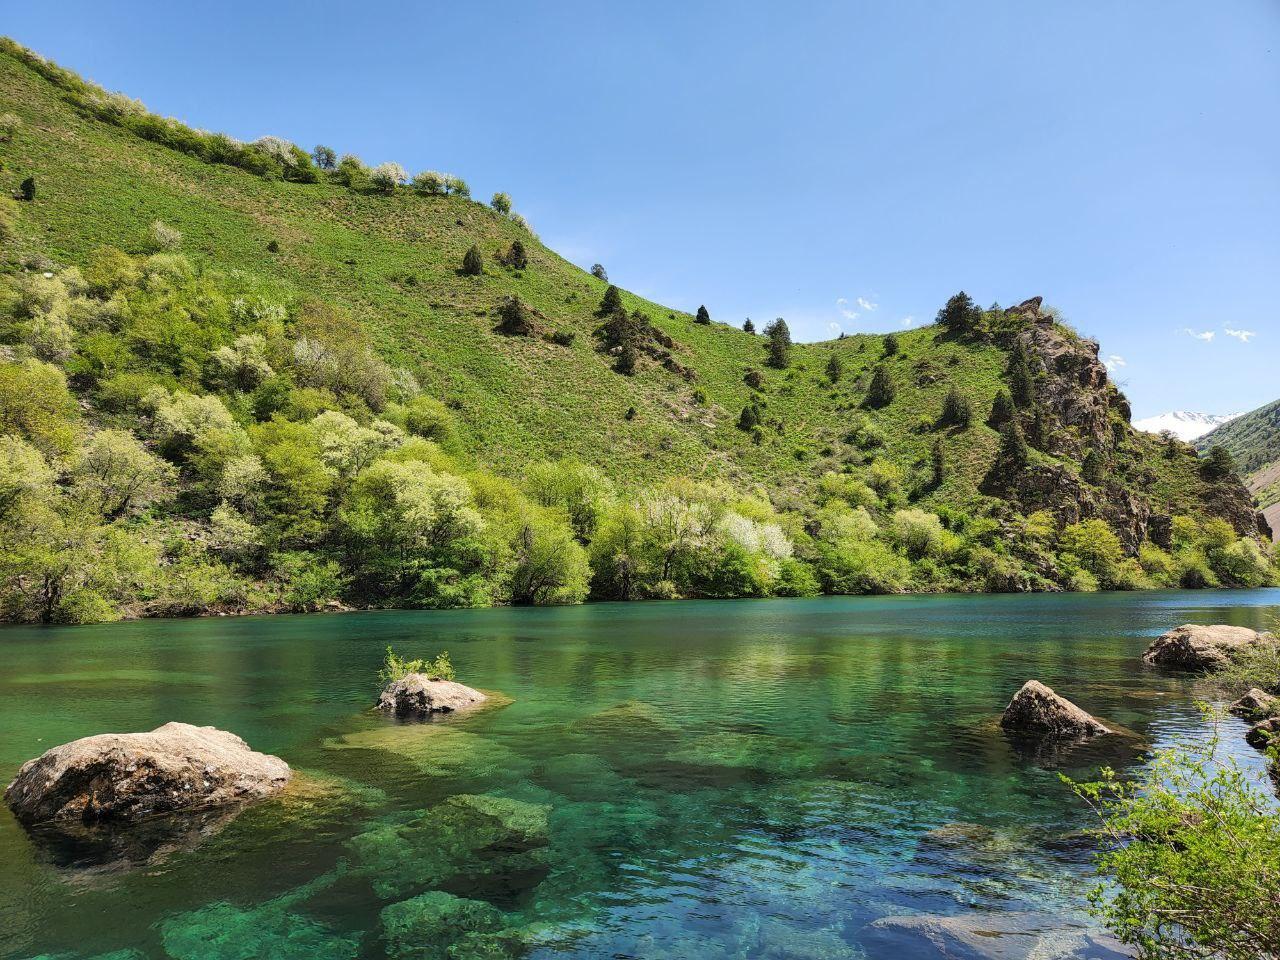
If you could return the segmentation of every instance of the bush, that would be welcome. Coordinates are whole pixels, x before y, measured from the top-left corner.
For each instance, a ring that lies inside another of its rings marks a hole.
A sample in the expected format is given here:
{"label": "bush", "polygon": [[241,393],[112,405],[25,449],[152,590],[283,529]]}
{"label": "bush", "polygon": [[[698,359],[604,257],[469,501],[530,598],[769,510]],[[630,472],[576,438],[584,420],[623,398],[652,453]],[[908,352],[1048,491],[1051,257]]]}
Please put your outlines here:
{"label": "bush", "polygon": [[370,185],[370,172],[363,162],[356,156],[348,154],[340,158],[334,177],[336,181],[355,190],[364,190]]}
{"label": "bush", "polygon": [[972,403],[956,386],[952,386],[945,397],[938,423],[942,426],[953,426],[965,429],[969,428],[973,415]]}
{"label": "bush", "polygon": [[430,661],[423,659],[406,659],[399,656],[388,645],[383,666],[378,675],[380,681],[383,685],[401,679],[411,673],[424,674],[431,680],[455,681],[456,675],[447,651],[443,651]]}
{"label": "bush", "polygon": [[510,214],[512,209],[512,201],[510,195],[504,192],[497,192],[493,194],[490,203],[491,207],[501,215],[506,216]]}
{"label": "bush", "polygon": [[611,284],[606,290],[603,296],[598,309],[598,314],[602,316],[607,316],[622,310],[622,304],[620,290],[615,286]]}
{"label": "bush", "polygon": [[900,345],[899,340],[896,334],[891,333],[885,336],[883,343],[883,354],[885,358],[897,355],[900,351]]}
{"label": "bush", "polygon": [[483,264],[483,257],[479,249],[476,245],[472,245],[465,253],[462,263],[461,271],[464,275],[473,276],[477,276],[482,275],[484,271]]}
{"label": "bush", "polygon": [[695,318],[697,323],[702,324],[711,324],[711,319],[710,315],[705,305],[701,305],[698,309]]}
{"label": "bush", "polygon": [[29,176],[21,182],[19,189],[19,198],[28,202],[34,201],[36,194],[36,184],[34,176]]}
{"label": "bush", "polygon": [[522,242],[518,239],[513,241],[504,259],[505,264],[509,267],[516,270],[525,270],[528,265],[528,258],[526,250]]}
{"label": "bush", "polygon": [[498,309],[499,319],[498,331],[510,336],[532,336],[536,331],[536,325],[531,309],[519,298],[515,296],[507,296],[500,304]]}
{"label": "bush", "polygon": [[444,185],[447,192],[451,195],[466,198],[470,197],[470,188],[466,181],[460,177],[453,175],[446,175],[444,179]]}
{"label": "bush", "polygon": [[834,384],[838,382],[842,379],[844,371],[844,365],[839,355],[832,353],[829,358],[826,365],[826,375],[830,383]]}

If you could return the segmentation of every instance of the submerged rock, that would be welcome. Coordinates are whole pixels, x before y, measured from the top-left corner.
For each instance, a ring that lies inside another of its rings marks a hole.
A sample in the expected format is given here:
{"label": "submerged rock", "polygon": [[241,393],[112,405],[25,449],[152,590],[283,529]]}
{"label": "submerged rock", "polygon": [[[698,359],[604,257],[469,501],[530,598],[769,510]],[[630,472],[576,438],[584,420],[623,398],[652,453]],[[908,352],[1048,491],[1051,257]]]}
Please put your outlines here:
{"label": "submerged rock", "polygon": [[1233,714],[1248,720],[1260,720],[1280,711],[1280,699],[1258,688],[1253,688],[1229,706],[1229,711]]}
{"label": "submerged rock", "polygon": [[1109,935],[1095,932],[1046,913],[1020,912],[983,912],[974,910],[958,915],[937,915],[923,914],[884,918],[870,923],[863,935],[863,943],[880,949],[876,956],[934,956],[964,960],[1066,960],[1070,958],[1089,958],[1099,960],[1120,960],[1132,955],[1119,941]]}
{"label": "submerged rock", "polygon": [[55,747],[23,765],[3,796],[21,822],[134,820],[156,814],[210,808],[269,796],[284,788],[292,772],[282,759],[253,751],[239,736],[215,728],[171,722],[149,732],[91,736]]}
{"label": "submerged rock", "polygon": [[1235,655],[1254,645],[1275,643],[1275,637],[1269,633],[1261,633],[1250,628],[1226,625],[1202,625],[1186,624],[1170,630],[1155,640],[1143,654],[1143,661],[1148,664],[1198,672],[1207,672],[1223,669]]}
{"label": "submerged rock", "polygon": [[1044,736],[1087,737],[1112,733],[1111,729],[1067,699],[1058,695],[1050,688],[1035,680],[1028,680],[1014,696],[1002,715],[1001,726],[1008,731]]}
{"label": "submerged rock", "polygon": [[503,912],[486,902],[462,898],[442,891],[429,891],[411,899],[390,905],[381,911],[381,916],[387,956],[392,960],[446,960],[458,956],[515,957],[517,953],[504,951],[496,936],[506,925],[507,919]]}
{"label": "submerged rock", "polygon": [[377,706],[380,710],[398,717],[425,718],[436,713],[446,713],[464,710],[485,702],[489,698],[479,691],[453,681],[433,679],[422,673],[410,673],[401,678],[388,683],[381,693]]}

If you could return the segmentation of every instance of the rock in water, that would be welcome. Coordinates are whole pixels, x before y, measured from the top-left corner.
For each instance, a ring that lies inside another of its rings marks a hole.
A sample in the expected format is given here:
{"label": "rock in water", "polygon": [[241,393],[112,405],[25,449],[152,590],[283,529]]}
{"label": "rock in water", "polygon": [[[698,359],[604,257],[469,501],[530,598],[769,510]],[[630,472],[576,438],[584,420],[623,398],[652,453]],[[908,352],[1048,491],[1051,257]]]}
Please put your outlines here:
{"label": "rock in water", "polygon": [[447,713],[466,709],[484,702],[489,698],[479,691],[452,681],[432,679],[422,673],[409,673],[403,677],[388,683],[381,693],[378,703],[378,709],[399,717],[412,717],[423,718],[435,713]]}
{"label": "rock in water", "polygon": [[149,732],[89,736],[54,748],[23,765],[3,797],[21,822],[133,820],[159,813],[204,809],[268,796],[282,789],[291,777],[290,767],[280,758],[252,751],[239,736],[215,728],[171,722]]}
{"label": "rock in water", "polygon": [[1070,701],[1058,695],[1050,688],[1035,680],[1028,680],[1014,696],[1002,715],[1001,726],[1010,731],[1045,736],[1085,737],[1112,733],[1112,730]]}
{"label": "rock in water", "polygon": [[1266,750],[1274,743],[1280,742],[1280,717],[1274,717],[1260,721],[1253,725],[1245,735],[1246,741],[1252,746],[1260,750]]}
{"label": "rock in water", "polygon": [[1215,671],[1226,666],[1234,655],[1253,645],[1276,642],[1274,636],[1244,627],[1224,625],[1199,625],[1187,624],[1172,629],[1155,640],[1143,654],[1143,661],[1149,664],[1191,671]]}
{"label": "rock in water", "polygon": [[1280,712],[1280,699],[1258,688],[1253,688],[1229,706],[1229,711],[1233,714],[1248,720],[1261,720],[1266,718],[1274,712]]}

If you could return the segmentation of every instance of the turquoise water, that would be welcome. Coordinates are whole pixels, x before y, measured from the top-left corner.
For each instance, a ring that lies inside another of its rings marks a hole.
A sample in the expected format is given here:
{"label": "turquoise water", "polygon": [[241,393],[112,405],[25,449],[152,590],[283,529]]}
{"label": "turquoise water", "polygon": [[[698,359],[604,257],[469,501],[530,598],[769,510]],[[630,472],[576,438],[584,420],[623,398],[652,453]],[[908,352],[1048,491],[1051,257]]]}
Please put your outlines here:
{"label": "turquoise water", "polygon": [[[170,719],[219,726],[288,761],[299,774],[287,795],[242,811],[109,833],[31,834],[0,812],[0,957],[220,958],[709,957],[901,958],[981,955],[937,946],[948,922],[1009,936],[974,936],[1008,956],[1116,957],[1082,912],[1090,852],[1078,833],[1091,822],[1057,777],[1138,762],[1142,748],[1203,731],[1191,681],[1143,669],[1137,658],[1150,637],[1182,621],[1267,625],[1280,604],[1280,591],[1043,596],[842,598],[149,622],[78,628],[0,630],[0,781],[51,745],[98,732],[150,729]],[[510,697],[510,704],[427,724],[396,724],[369,712],[386,644],[411,655],[449,651],[463,681]],[[1035,755],[1009,742],[993,723],[1013,691],[1034,676],[1135,736],[1104,747]],[[1231,729],[1226,741],[1246,764],[1262,767]]]}

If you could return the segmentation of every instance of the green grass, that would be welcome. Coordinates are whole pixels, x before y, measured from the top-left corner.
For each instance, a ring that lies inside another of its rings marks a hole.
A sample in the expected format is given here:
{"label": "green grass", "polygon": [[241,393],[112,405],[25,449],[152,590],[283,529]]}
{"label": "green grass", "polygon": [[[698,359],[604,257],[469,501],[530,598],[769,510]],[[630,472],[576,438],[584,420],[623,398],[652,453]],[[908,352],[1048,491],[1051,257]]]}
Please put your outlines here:
{"label": "green grass", "polygon": [[[677,343],[676,359],[696,374],[691,382],[645,359],[634,377],[620,376],[595,345],[596,307],[606,286],[483,205],[455,197],[425,197],[403,188],[390,195],[358,193],[330,183],[292,184],[196,159],[79,112],[59,89],[13,55],[0,52],[0,112],[14,112],[23,122],[12,142],[0,144],[0,183],[9,191],[30,174],[38,180],[38,199],[19,208],[18,247],[76,265],[104,243],[133,252],[145,249],[151,222],[160,219],[183,232],[182,253],[224,271],[244,271],[278,287],[284,296],[319,298],[342,307],[365,324],[383,357],[413,370],[427,391],[455,409],[466,448],[482,463],[512,474],[533,460],[566,456],[599,465],[627,488],[672,475],[725,479],[745,488],[764,488],[778,504],[805,498],[823,472],[861,466],[871,455],[845,439],[860,418],[876,424],[886,440],[878,455],[910,474],[926,469],[931,445],[940,436],[951,469],[944,486],[925,495],[923,504],[974,507],[1000,438],[983,424],[1002,377],[1007,354],[993,345],[949,339],[936,326],[900,332],[901,353],[886,360],[898,383],[896,400],[880,411],[861,409],[867,383],[883,351],[883,336],[860,335],[833,342],[796,345],[790,370],[764,368],[764,339],[722,324],[698,325],[690,315],[623,293],[625,307],[642,310]],[[569,346],[496,333],[494,309],[504,296],[515,294],[540,312],[548,329],[576,334]],[[1157,477],[1147,493],[1166,513],[1193,509],[1202,491],[1193,471],[1151,455]],[[763,369],[767,421],[760,444],[735,426],[740,409],[756,395],[742,380],[748,369]],[[972,398],[975,424],[965,432],[928,429],[953,383]],[[518,238],[528,249],[529,267],[517,274],[494,259]],[[457,270],[472,243],[486,255],[484,276],[462,277]],[[833,386],[824,373],[832,350],[844,359],[845,376]]]}

